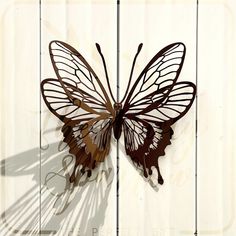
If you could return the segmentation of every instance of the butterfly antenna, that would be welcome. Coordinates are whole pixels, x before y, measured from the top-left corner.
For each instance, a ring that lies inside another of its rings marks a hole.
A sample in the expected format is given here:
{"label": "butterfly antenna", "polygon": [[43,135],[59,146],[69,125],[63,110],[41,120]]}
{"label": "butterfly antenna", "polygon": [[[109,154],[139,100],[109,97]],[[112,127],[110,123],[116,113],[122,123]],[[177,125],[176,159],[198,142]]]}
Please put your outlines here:
{"label": "butterfly antenna", "polygon": [[108,73],[107,71],[106,64],[103,54],[102,54],[100,45],[97,43],[95,44],[98,51],[102,59],[103,64],[105,72],[107,82],[109,91],[113,101],[115,102],[115,100],[113,95],[111,89],[109,81]]}
{"label": "butterfly antenna", "polygon": [[141,42],[138,47],[138,49],[134,58],[132,66],[130,75],[129,80],[126,91],[122,100],[121,99],[121,103],[123,102],[126,97],[127,93],[128,93],[132,77],[134,68],[135,66],[136,61],[137,57],[139,54],[142,48],[143,44]]}

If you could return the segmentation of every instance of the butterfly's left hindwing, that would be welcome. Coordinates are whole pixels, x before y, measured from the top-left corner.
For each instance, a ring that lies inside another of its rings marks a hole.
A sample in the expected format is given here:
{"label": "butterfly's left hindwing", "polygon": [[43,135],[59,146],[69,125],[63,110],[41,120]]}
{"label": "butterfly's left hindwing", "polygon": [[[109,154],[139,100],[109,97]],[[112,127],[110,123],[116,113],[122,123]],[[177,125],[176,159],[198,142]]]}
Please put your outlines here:
{"label": "butterfly's left hindwing", "polygon": [[123,130],[124,128],[125,146],[126,152],[137,165],[142,168],[145,177],[152,174],[152,168],[156,168],[158,175],[158,182],[163,185],[163,179],[161,175],[158,160],[159,157],[164,155],[166,146],[169,145],[173,132],[171,125],[186,114],[193,102],[196,92],[196,88],[194,84],[190,82],[177,82],[183,63],[185,55],[185,46],[181,43],[176,43],[166,47],[156,54],[141,73],[137,80],[134,84],[129,93],[125,102],[124,109],[125,112]]}

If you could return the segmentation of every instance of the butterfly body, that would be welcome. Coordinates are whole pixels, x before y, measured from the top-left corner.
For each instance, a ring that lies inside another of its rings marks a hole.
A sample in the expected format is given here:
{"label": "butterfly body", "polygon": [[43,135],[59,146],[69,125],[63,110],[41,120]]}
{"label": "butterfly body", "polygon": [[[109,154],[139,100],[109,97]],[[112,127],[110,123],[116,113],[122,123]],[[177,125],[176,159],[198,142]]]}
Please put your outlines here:
{"label": "butterfly body", "polygon": [[[92,68],[82,55],[75,49],[66,43],[59,41],[52,41],[49,45],[50,58],[57,77],[57,79],[49,78],[42,81],[41,86],[42,94],[45,102],[51,112],[63,122],[62,130],[64,137],[63,141],[67,143],[69,147],[69,152],[75,156],[75,163],[73,172],[70,177],[70,181],[74,183],[78,170],[83,174],[87,172],[90,177],[92,169],[96,168],[99,163],[104,161],[109,153],[111,140],[112,130],[116,140],[120,139],[122,132],[124,133],[124,145],[126,153],[131,159],[137,168],[141,168],[145,177],[152,175],[154,167],[157,171],[159,184],[163,184],[163,179],[160,170],[158,162],[159,157],[164,155],[166,146],[170,144],[170,140],[173,134],[172,125],[187,113],[193,103],[196,92],[196,86],[190,82],[177,82],[184,61],[186,48],[184,44],[179,42],[168,45],[157,53],[149,62],[140,74],[129,90],[137,55],[141,52],[142,44],[139,45],[134,59],[128,84],[124,97],[119,102],[115,101],[110,86],[104,57],[98,44],[96,46],[103,62],[110,97],[109,96],[98,77]],[[111,97],[113,101],[113,107],[110,98]]]}
{"label": "butterfly body", "polygon": [[115,118],[113,124],[113,133],[116,140],[118,140],[120,138],[122,131],[123,120],[124,112],[122,106],[122,104],[120,103],[114,103],[113,108],[114,106],[115,112]]}

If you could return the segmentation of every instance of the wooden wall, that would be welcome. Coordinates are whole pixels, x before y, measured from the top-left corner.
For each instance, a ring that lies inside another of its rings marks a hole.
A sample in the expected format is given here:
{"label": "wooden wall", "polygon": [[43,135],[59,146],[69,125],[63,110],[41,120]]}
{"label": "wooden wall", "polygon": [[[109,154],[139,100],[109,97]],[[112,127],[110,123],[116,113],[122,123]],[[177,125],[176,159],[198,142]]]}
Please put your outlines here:
{"label": "wooden wall", "polygon": [[[236,234],[235,209],[236,170],[235,135],[236,69],[235,64],[236,56],[236,3],[232,0],[199,0],[198,17],[198,48],[196,48],[197,0],[121,0],[120,15],[120,85],[121,97],[126,87],[133,58],[139,43],[144,44],[135,69],[134,78],[138,75],[155,53],[168,44],[179,41],[185,43],[187,52],[183,68],[179,80],[197,82],[197,98],[187,115],[173,126],[174,134],[171,145],[167,147],[165,156],[160,158],[160,166],[165,182],[161,187],[153,179],[145,180],[131,164],[125,153],[123,136],[120,140],[120,183],[119,222],[120,236],[171,236],[194,235],[197,226],[199,236],[211,235],[231,236]],[[100,44],[106,59],[113,92],[116,93],[116,58],[117,34],[116,1],[102,0],[46,0],[38,1],[28,0],[0,1],[1,24],[0,31],[0,125],[1,132],[0,141],[1,166],[0,185],[1,192],[0,203],[0,235],[52,235],[111,236],[116,235],[117,210],[116,205],[116,141],[112,139],[112,149],[107,160],[94,174],[91,178],[82,177],[76,187],[68,183],[68,175],[71,171],[72,159],[62,142],[61,124],[56,117],[49,112],[42,99],[40,92],[40,81],[46,78],[54,78],[55,74],[50,61],[48,45],[51,40],[62,40],[76,47],[93,67],[101,81],[105,83],[104,71],[95,46],[96,42]]]}

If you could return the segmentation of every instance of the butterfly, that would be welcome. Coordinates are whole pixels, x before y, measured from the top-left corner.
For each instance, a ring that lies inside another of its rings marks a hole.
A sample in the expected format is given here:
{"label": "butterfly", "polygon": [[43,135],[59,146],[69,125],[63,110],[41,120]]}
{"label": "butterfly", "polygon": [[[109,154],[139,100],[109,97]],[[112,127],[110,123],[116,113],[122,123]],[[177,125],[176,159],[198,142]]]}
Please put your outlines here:
{"label": "butterfly", "polygon": [[196,86],[191,82],[176,82],[179,76],[183,65],[186,52],[186,48],[184,44],[179,42],[168,45],[161,50],[151,59],[131,86],[131,82],[136,60],[141,50],[143,44],[139,45],[133,61],[126,91],[121,101],[116,101],[111,90],[105,59],[102,53],[100,45],[96,44],[97,51],[101,57],[104,69],[104,73],[107,83],[109,95],[97,75],[85,58],[74,48],[65,42],[59,41],[51,41],[49,45],[49,52],[52,64],[57,78],[47,78],[41,82],[41,90],[43,98],[49,110],[63,122],[62,131],[64,137],[63,141],[68,144],[70,153],[75,157],[75,162],[73,171],[70,177],[70,183],[74,182],[79,172],[91,176],[92,170],[105,160],[109,153],[112,133],[117,141],[124,132],[124,145],[126,153],[137,167],[141,168],[145,177],[151,176],[155,168],[158,174],[158,183],[162,185],[164,181],[161,174],[158,162],[159,157],[165,155],[165,147],[170,144],[171,138],[174,132],[171,126],[178,120],[185,115],[190,108],[194,100],[196,93]]}

